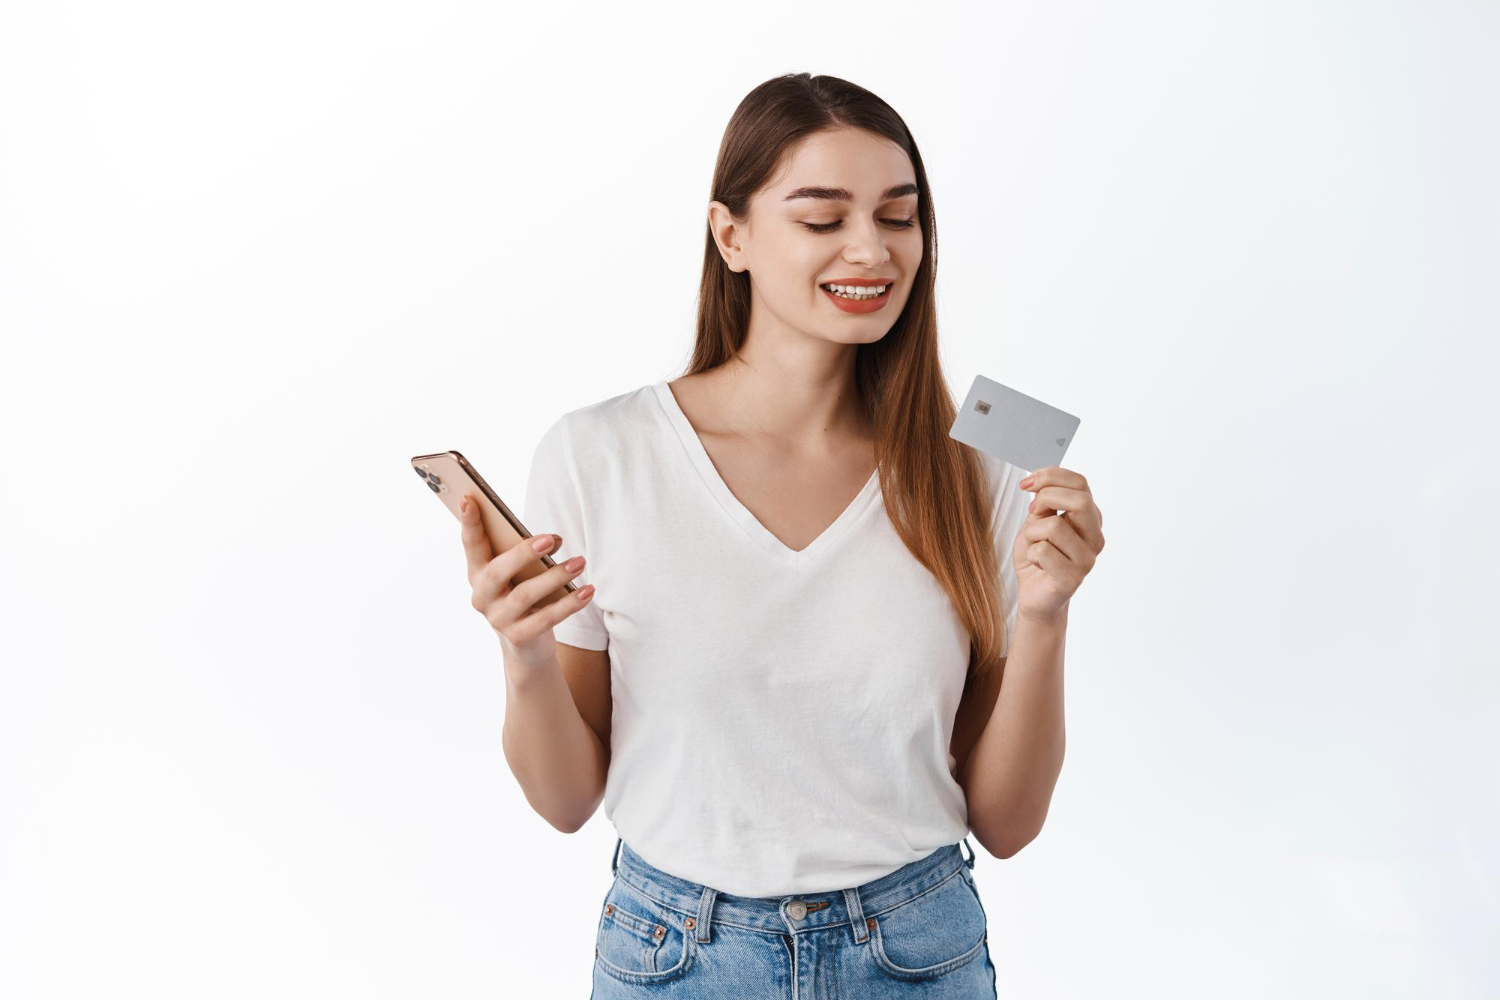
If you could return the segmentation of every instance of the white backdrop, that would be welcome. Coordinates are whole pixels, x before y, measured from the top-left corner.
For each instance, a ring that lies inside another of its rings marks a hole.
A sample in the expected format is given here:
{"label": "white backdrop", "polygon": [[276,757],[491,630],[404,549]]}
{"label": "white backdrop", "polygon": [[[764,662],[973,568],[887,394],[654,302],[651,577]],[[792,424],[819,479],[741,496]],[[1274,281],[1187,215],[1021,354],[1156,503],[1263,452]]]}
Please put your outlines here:
{"label": "white backdrop", "polygon": [[1491,997],[1500,991],[1500,750],[1495,601],[1497,408],[1500,8],[1482,2],[811,5],[553,6],[299,2],[246,4],[8,3],[0,14],[0,398],[6,448],[0,552],[0,994],[8,998],[585,997],[615,834],[602,813],[568,837],[531,812],[501,753],[504,687],[499,641],[471,606],[457,526],[410,471],[409,456],[456,447],[516,499],[537,437],[562,412],[680,373],[689,353],[711,173],[722,129],[743,94],[780,72],[832,73],[873,89],[905,116],[927,161],[939,220],[941,332],[947,377],[959,401],[978,371],[1081,415],[1065,465],[1089,477],[1110,543],[1073,602],[1067,648],[1068,756],[1045,830],[1013,860],[980,854],[977,872],[1003,997]]}

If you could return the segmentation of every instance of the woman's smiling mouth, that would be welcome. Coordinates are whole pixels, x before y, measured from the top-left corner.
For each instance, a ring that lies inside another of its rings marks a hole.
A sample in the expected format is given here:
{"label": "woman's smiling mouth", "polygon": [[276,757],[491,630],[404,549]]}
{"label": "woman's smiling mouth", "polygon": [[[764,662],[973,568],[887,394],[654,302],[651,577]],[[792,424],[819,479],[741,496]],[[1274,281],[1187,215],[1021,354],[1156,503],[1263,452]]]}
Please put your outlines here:
{"label": "woman's smiling mouth", "polygon": [[851,282],[832,282],[820,285],[820,290],[842,311],[853,313],[869,313],[881,309],[888,300],[894,284],[893,280],[882,280],[861,279]]}

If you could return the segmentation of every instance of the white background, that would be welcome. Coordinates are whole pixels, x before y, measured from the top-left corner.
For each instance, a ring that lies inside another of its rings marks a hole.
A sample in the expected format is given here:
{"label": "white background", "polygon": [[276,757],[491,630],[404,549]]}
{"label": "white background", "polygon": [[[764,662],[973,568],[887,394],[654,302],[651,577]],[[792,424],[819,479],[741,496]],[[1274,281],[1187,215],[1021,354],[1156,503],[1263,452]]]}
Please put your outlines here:
{"label": "white background", "polygon": [[1064,465],[1086,475],[1106,516],[1108,547],[1074,599],[1067,645],[1068,757],[1043,835],[1008,862],[980,853],[977,872],[1003,997],[1480,997],[1500,992],[1500,737],[1497,733],[1496,526],[1499,8],[1483,2],[569,6],[291,3],[12,3],[0,15],[0,406],[5,448],[0,537],[0,994],[8,998],[585,997],[615,834],[602,813],[568,837],[530,811],[501,754],[504,688],[499,641],[470,605],[457,526],[409,470],[410,455],[457,447],[508,497],[521,497],[535,439],[561,413],[681,372],[689,354],[712,165],[727,117],[750,88],[781,72],[832,73],[873,89],[904,115],[926,157],[939,221],[941,334],[947,377],[959,402],[979,371],[1083,417]]}

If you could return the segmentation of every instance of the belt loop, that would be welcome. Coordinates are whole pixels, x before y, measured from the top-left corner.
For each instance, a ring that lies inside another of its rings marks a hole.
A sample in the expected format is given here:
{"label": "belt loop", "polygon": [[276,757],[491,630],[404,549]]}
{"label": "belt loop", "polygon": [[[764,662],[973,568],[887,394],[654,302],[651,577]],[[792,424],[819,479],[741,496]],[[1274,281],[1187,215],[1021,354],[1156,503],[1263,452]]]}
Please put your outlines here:
{"label": "belt loop", "polygon": [[612,857],[612,873],[617,874],[618,870],[618,860],[620,852],[620,847],[623,842],[623,838],[617,837],[617,844]]}
{"label": "belt loop", "polygon": [[972,869],[975,864],[975,854],[971,845],[969,845],[967,835],[962,840],[963,845],[967,846],[968,850],[968,858],[964,861],[968,868]]}
{"label": "belt loop", "polygon": [[696,940],[700,943],[708,943],[711,937],[710,929],[711,912],[719,891],[705,884],[700,901],[696,922]]}
{"label": "belt loop", "polygon": [[862,903],[857,887],[843,889],[856,944],[864,944],[869,938],[869,932],[862,908]]}

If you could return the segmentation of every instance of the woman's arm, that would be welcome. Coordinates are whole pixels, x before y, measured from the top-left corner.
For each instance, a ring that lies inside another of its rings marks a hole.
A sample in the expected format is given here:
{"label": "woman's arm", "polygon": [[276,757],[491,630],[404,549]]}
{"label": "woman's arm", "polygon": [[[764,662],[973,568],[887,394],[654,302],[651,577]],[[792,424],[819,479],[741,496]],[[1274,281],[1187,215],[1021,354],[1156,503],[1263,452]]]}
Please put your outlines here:
{"label": "woman's arm", "polygon": [[1063,670],[1067,613],[1065,609],[1053,622],[1035,622],[1019,614],[994,709],[956,777],[967,797],[970,827],[979,843],[995,857],[1010,858],[1037,836],[1043,825],[1064,758],[1065,742]]}
{"label": "woman's arm", "polygon": [[610,752],[594,728],[580,711],[560,662],[551,669],[524,672],[525,680],[516,680],[507,669],[506,702],[501,744],[506,759],[532,808],[557,830],[570,834],[581,828],[596,810],[605,793]]}

